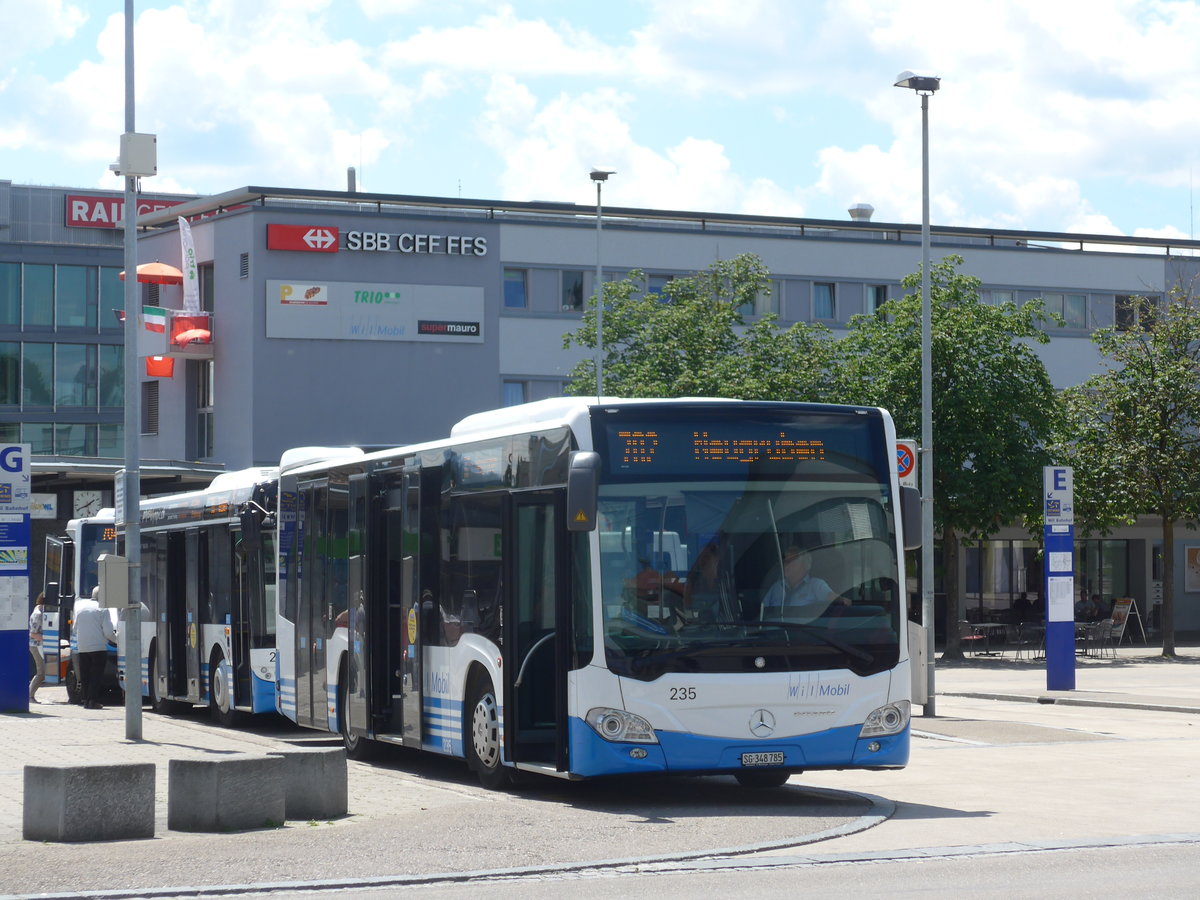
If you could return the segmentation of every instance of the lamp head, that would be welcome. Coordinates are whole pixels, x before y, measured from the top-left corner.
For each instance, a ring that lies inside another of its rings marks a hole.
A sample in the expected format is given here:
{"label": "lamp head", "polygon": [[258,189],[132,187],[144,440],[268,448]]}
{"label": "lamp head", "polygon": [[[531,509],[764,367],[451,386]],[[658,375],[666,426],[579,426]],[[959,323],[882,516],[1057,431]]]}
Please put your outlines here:
{"label": "lamp head", "polygon": [[599,168],[593,168],[590,173],[591,180],[598,182],[603,182],[607,180],[609,175],[616,174],[615,170],[611,170]]}
{"label": "lamp head", "polygon": [[940,88],[940,77],[927,73],[916,73],[906,69],[898,75],[893,86],[911,89],[920,94],[932,94]]}

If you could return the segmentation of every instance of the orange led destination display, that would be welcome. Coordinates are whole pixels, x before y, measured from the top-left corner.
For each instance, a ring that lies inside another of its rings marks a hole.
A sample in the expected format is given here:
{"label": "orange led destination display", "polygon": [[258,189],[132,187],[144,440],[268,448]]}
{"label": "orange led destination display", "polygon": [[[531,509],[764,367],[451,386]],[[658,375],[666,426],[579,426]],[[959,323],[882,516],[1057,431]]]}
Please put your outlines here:
{"label": "orange led destination display", "polygon": [[[716,436],[706,430],[691,430],[690,435],[690,447],[672,447],[672,455],[689,450],[691,459],[698,463],[747,463],[763,461],[790,462],[820,461],[825,459],[825,446],[822,440],[803,440],[794,438],[781,431],[774,436],[752,437]],[[617,429],[616,434],[619,463],[626,468],[654,464],[656,456],[665,446],[664,437],[658,430]]]}

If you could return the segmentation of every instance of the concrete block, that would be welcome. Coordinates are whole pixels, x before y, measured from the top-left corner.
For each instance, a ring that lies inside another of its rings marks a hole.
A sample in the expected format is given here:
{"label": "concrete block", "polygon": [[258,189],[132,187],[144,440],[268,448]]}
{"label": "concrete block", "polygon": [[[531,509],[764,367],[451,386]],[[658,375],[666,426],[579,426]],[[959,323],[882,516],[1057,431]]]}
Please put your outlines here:
{"label": "concrete block", "polygon": [[80,842],[153,838],[155,833],[155,765],[151,763],[114,763],[110,764],[88,764],[28,765],[24,767],[23,838],[31,841]]}
{"label": "concrete block", "polygon": [[216,832],[248,830],[282,825],[286,816],[283,780],[284,763],[280,757],[236,754],[212,758],[170,760],[168,775],[168,829],[181,831]]}
{"label": "concrete block", "polygon": [[348,806],[348,783],[346,754],[344,748],[296,748],[270,752],[271,756],[280,756],[284,761],[284,785],[286,816],[288,820],[326,820],[346,815]]}

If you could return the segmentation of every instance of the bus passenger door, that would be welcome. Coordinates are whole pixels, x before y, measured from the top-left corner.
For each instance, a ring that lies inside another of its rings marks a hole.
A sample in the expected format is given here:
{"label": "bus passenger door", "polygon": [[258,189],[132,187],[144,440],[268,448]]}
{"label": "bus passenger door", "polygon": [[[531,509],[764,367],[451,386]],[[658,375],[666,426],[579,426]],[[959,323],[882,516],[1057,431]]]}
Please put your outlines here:
{"label": "bus passenger door", "polygon": [[566,672],[569,666],[569,599],[562,504],[556,493],[517,494],[513,500],[510,561],[512,590],[505,616],[505,645],[510,648],[505,667],[505,737],[507,758],[515,762],[535,762],[554,766],[559,772],[567,768]]}
{"label": "bus passenger door", "polygon": [[185,613],[180,624],[184,626],[183,643],[183,655],[185,660],[186,684],[183,694],[186,700],[194,704],[201,703],[200,655],[201,651],[200,628],[200,603],[207,590],[207,535],[197,530],[189,530],[186,534],[186,587],[184,593]]}
{"label": "bus passenger door", "polygon": [[402,484],[402,508],[388,511],[388,556],[389,602],[396,610],[396,625],[391,646],[400,649],[396,668],[400,675],[397,687],[400,732],[404,746],[421,747],[423,739],[422,718],[422,648],[420,639],[419,616],[420,502],[420,469],[412,468],[404,473]]}
{"label": "bus passenger door", "polygon": [[375,626],[373,613],[374,593],[368,580],[376,550],[373,544],[377,530],[374,523],[373,501],[368,474],[360,474],[349,477],[349,554],[347,576],[347,587],[349,600],[347,628],[348,659],[345,676],[346,724],[352,735],[368,736],[371,725],[371,705],[375,700],[370,684],[374,653],[370,643],[371,632]]}

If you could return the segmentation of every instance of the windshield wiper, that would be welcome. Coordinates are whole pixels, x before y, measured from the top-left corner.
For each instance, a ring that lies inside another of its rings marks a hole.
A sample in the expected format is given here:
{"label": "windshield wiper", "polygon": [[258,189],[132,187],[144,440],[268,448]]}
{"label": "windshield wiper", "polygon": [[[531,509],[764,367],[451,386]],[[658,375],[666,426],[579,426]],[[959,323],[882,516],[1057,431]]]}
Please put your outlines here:
{"label": "windshield wiper", "polygon": [[873,662],[873,656],[859,649],[830,636],[826,630],[808,624],[771,620],[766,620],[756,623],[761,626],[770,626],[782,628],[786,631],[792,629],[801,630],[806,634],[817,638],[825,643],[862,662],[868,664]]}

